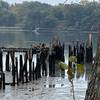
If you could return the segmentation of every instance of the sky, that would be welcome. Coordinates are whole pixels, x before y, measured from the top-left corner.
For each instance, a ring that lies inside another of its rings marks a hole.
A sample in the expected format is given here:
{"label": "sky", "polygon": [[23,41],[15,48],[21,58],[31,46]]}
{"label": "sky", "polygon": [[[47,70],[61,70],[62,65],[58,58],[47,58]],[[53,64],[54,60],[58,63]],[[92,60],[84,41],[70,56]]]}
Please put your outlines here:
{"label": "sky", "polygon": [[[20,3],[24,1],[38,1],[44,3],[50,4],[53,5],[58,5],[60,3],[65,3],[63,2],[67,0],[4,0],[2,1],[6,1],[11,4],[14,3]],[[81,0],[69,0],[67,1],[68,3],[73,2],[77,2]],[[94,0],[90,0],[88,1],[92,1]],[[97,0],[95,0],[95,1],[96,1]]]}
{"label": "sky", "polygon": [[20,3],[24,1],[38,1],[44,3],[51,4],[52,5],[56,5],[60,3],[62,3],[66,0],[4,0],[2,1],[6,1],[11,4],[12,3]]}

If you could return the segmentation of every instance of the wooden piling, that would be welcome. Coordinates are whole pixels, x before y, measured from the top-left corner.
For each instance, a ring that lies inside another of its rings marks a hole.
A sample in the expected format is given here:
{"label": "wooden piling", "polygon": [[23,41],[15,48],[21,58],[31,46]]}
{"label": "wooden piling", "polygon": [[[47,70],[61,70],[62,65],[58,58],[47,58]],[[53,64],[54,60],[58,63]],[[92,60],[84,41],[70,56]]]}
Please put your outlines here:
{"label": "wooden piling", "polygon": [[8,71],[10,71],[9,66],[9,52],[7,52],[6,59],[6,71],[10,72]]}
{"label": "wooden piling", "polygon": [[23,73],[25,73],[26,83],[28,82],[28,75],[27,66],[27,62],[28,56],[26,51],[25,53],[24,60],[25,60],[23,69]]}
{"label": "wooden piling", "polygon": [[12,51],[11,54],[12,66],[12,71],[13,81],[12,85],[15,86],[15,70],[14,57],[14,51]]}
{"label": "wooden piling", "polygon": [[3,62],[2,51],[0,51],[0,71],[4,72],[3,71]]}
{"label": "wooden piling", "polygon": [[86,62],[88,63],[92,63],[93,57],[93,51],[92,47],[86,47]]}
{"label": "wooden piling", "polygon": [[[70,44],[68,47],[68,52],[69,50],[68,54],[68,58],[73,55],[72,48],[72,46]],[[70,67],[72,67],[72,62],[68,61],[69,68]]]}
{"label": "wooden piling", "polygon": [[29,54],[29,81],[31,81],[32,75],[32,49],[30,49],[29,52],[28,56]]}
{"label": "wooden piling", "polygon": [[52,63],[52,54],[49,54],[49,76],[53,75],[52,74],[52,66],[53,68]]}
{"label": "wooden piling", "polygon": [[47,55],[48,53],[46,49],[45,44],[42,44],[42,47],[40,57],[42,70],[42,75],[45,76],[43,75],[47,76],[47,70],[46,61]]}
{"label": "wooden piling", "polygon": [[55,76],[55,56],[56,55],[52,54],[52,75]]}
{"label": "wooden piling", "polygon": [[80,62],[83,63],[84,63],[84,56],[85,54],[84,45],[81,44],[80,47]]}
{"label": "wooden piling", "polygon": [[36,69],[36,74],[37,78],[41,78],[41,62],[40,57],[40,53],[37,54],[37,60],[36,67],[35,71]]}
{"label": "wooden piling", "polygon": [[61,49],[63,50],[61,50],[62,52],[62,61],[65,62],[64,52],[65,48],[65,45],[64,42]]}
{"label": "wooden piling", "polygon": [[15,61],[16,67],[16,71],[17,81],[17,85],[19,85],[18,73],[18,60],[16,56],[16,63]]}
{"label": "wooden piling", "polygon": [[22,55],[20,55],[19,61],[20,65],[19,70],[19,81],[22,81],[22,72],[23,62]]}
{"label": "wooden piling", "polygon": [[74,56],[76,56],[76,48],[74,44],[73,49]]}

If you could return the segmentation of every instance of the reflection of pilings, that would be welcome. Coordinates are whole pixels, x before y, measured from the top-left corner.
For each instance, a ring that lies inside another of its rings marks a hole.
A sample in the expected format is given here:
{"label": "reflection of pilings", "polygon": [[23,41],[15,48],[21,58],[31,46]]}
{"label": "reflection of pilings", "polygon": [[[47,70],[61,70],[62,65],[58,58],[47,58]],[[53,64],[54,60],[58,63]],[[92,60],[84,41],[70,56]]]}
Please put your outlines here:
{"label": "reflection of pilings", "polygon": [[32,59],[29,59],[29,81],[31,81],[32,75]]}
{"label": "reflection of pilings", "polygon": [[34,61],[33,63],[33,74],[32,72],[33,76],[33,81],[34,79],[34,73],[35,75],[34,70]]}
{"label": "reflection of pilings", "polygon": [[4,72],[2,78],[3,76],[3,89],[5,89],[5,74]]}
{"label": "reflection of pilings", "polygon": [[0,89],[3,89],[1,88],[5,89],[5,73],[1,72],[0,73]]}

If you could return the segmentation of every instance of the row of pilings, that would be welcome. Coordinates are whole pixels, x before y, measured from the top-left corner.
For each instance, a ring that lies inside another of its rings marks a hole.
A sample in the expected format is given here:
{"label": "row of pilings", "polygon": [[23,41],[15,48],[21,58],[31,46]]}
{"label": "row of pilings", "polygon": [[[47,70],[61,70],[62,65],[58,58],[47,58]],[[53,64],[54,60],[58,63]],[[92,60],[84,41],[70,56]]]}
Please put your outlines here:
{"label": "row of pilings", "polygon": [[[36,47],[35,48],[38,50],[34,50],[34,47],[29,48],[26,51],[23,47],[23,50],[18,49],[14,48],[15,49],[9,49],[5,50],[1,49],[0,54],[0,80],[1,88],[5,89],[5,85],[8,84],[13,85],[11,86],[19,85],[21,82],[22,84],[27,83],[36,80],[42,77],[43,76],[47,76],[47,75],[51,76],[55,76],[56,69],[56,65],[55,67],[57,61],[61,61],[63,62],[65,61],[64,52],[65,48],[65,44],[58,41],[55,43],[50,43],[48,47],[43,43],[44,44],[40,44]],[[70,45],[68,46],[69,50],[69,57],[71,56],[75,56],[77,59],[77,63],[85,63],[83,62],[91,63],[92,61],[93,55],[93,51],[92,44],[90,45],[86,45],[77,41],[76,43],[73,43],[73,45]],[[5,83],[5,73],[3,65],[3,53],[6,52],[6,66],[5,64],[6,71],[11,72],[12,72],[12,83]],[[20,52],[24,54],[20,54],[19,57],[17,57],[15,56],[16,52]],[[35,62],[33,60],[33,56],[36,55],[36,65],[35,67]],[[70,67],[74,64],[69,61],[68,63]],[[12,63],[10,67],[10,58]],[[49,67],[47,67],[47,63],[48,61]],[[61,71],[64,72],[63,68]],[[49,72],[48,70],[49,68]]]}
{"label": "row of pilings", "polygon": [[[9,49],[5,50],[1,49],[0,54],[0,88],[1,88],[5,89],[5,85],[9,85],[14,86],[17,84],[17,85],[27,83],[38,79],[42,77],[43,76],[47,76],[47,75],[51,76],[55,76],[55,64],[57,60],[64,61],[64,42],[62,45],[59,41],[59,44],[50,44],[50,47],[48,47],[43,43],[44,44],[40,44],[35,48],[39,50],[34,50],[34,48],[33,47],[28,49],[28,50],[25,51],[25,50],[18,50],[19,53],[19,51],[23,54],[18,53],[20,54],[19,57],[17,56],[16,55],[17,50],[14,47],[14,51],[13,49]],[[6,70],[9,74],[10,71],[12,74],[12,83],[6,83],[5,80],[6,75],[5,77]],[[3,53],[6,52],[6,60],[5,67],[4,69],[3,58],[4,57]],[[36,65],[35,67],[35,62],[33,60],[33,56],[36,55]],[[47,67],[47,63],[46,62],[48,58],[49,68]],[[48,72],[47,68],[48,69],[50,70]]]}
{"label": "row of pilings", "polygon": [[[84,42],[77,41],[75,42],[74,42],[70,45],[68,47],[68,51],[69,51],[68,55],[69,59],[71,56],[75,56],[77,59],[76,63],[81,64],[88,63],[92,63],[93,59],[93,48],[92,44],[90,45],[84,43]],[[68,62],[70,66],[71,64],[70,60],[69,62]]]}

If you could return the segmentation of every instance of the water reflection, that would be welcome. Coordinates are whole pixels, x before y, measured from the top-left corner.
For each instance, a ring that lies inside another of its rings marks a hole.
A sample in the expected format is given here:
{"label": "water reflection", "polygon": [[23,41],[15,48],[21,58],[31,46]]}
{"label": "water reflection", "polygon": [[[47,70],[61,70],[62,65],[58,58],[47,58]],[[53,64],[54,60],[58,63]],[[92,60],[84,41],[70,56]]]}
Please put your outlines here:
{"label": "water reflection", "polygon": [[[34,32],[28,31],[14,31],[12,32],[8,31],[8,32],[6,31],[4,32],[0,32],[0,45],[6,46],[10,45],[15,46],[20,46],[18,47],[25,46],[30,46],[32,43],[37,42],[50,42],[54,36],[60,37],[59,38],[60,40],[65,42],[65,44],[67,44],[71,42],[72,42],[73,38],[74,35],[74,41],[80,40],[82,41],[86,41],[88,38],[88,34],[90,33],[79,32],[75,33],[77,32],[51,32],[53,31],[45,32],[38,32],[40,33],[39,35]],[[93,41],[94,49],[95,51],[97,40],[97,34],[92,34],[93,38]]]}

